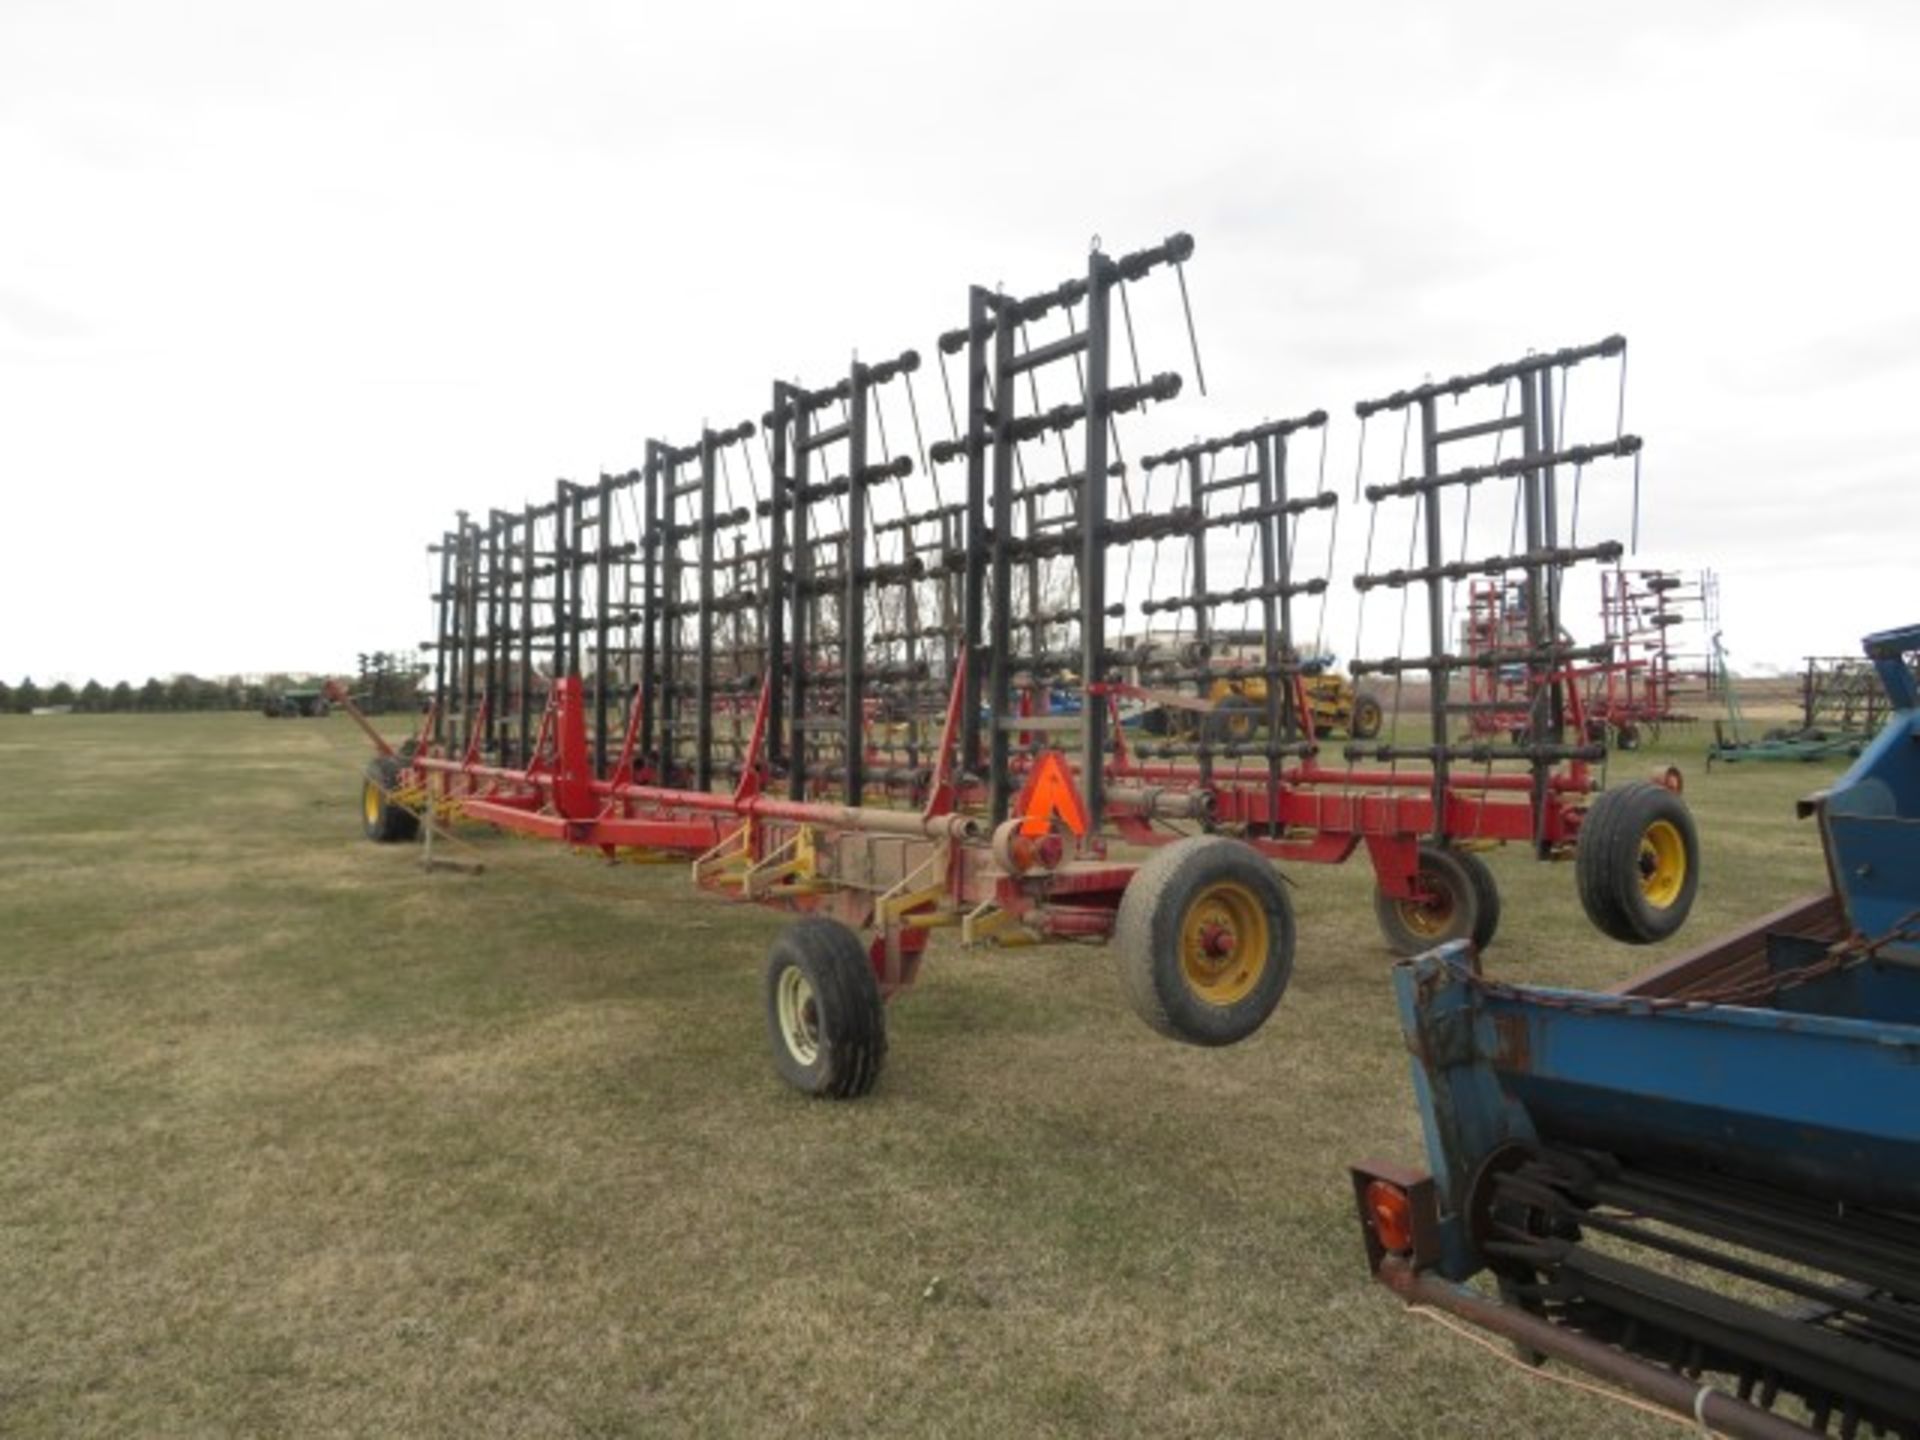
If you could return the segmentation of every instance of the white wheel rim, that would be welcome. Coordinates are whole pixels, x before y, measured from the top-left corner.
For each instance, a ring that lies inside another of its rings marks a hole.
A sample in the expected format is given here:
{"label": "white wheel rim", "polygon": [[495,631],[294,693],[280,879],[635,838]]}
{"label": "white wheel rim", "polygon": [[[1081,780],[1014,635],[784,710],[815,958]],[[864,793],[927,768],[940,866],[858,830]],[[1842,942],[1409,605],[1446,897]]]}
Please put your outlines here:
{"label": "white wheel rim", "polygon": [[818,1011],[812,985],[798,966],[791,966],[782,972],[777,985],[777,1009],[783,1041],[793,1058],[805,1067],[816,1063],[819,1052],[819,1034]]}

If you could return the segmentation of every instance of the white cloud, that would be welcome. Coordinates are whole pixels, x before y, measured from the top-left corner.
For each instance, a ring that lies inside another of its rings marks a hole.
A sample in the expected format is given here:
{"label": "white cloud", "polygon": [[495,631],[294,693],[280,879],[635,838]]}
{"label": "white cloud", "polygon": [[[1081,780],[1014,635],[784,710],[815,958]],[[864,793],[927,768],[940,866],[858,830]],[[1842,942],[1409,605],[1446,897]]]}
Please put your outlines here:
{"label": "white cloud", "polygon": [[[1920,298],[1909,278],[1920,136],[1915,12],[1905,5],[1305,6],[857,6],[115,5],[14,0],[0,16],[0,468],[13,544],[0,571],[0,675],[140,677],[151,671],[326,666],[425,634],[426,546],[457,506],[516,505],[566,476],[637,463],[644,441],[759,412],[771,376],[832,374],[856,345],[869,356],[919,346],[959,320],[967,281],[1048,284],[1076,267],[1092,232],[1123,249],[1189,228],[1201,247],[1190,270],[1212,396],[1167,406],[1133,450],[1323,405],[1336,415],[1329,472],[1350,473],[1358,397],[1620,329],[1633,339],[1629,424],[1648,437],[1644,537],[1650,557],[1723,571],[1728,643],[1753,660],[1850,649],[1861,632],[1913,618],[1900,549],[1916,535],[1914,374]],[[1164,294],[1140,306],[1148,369],[1191,367]],[[1363,525],[1349,517],[1340,569],[1355,567]]]}

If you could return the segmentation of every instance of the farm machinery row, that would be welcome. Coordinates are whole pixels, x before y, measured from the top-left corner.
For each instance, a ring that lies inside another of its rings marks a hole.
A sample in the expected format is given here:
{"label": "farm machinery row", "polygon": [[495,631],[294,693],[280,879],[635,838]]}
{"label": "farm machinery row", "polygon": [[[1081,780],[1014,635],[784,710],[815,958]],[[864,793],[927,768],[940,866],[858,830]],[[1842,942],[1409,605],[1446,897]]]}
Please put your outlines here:
{"label": "farm machinery row", "polygon": [[[1798,725],[1770,727],[1753,735],[1741,708],[1736,688],[1729,680],[1724,683],[1727,717],[1714,725],[1714,739],[1707,752],[1707,765],[1789,760],[1807,762],[1838,756],[1858,757],[1888,715],[1883,690],[1873,666],[1855,658],[1809,656],[1800,680],[1800,719]],[[1714,637],[1716,666],[1724,676],[1728,665],[1718,633]]]}
{"label": "farm machinery row", "polygon": [[1908,658],[1920,649],[1920,625],[1868,637],[1864,649],[1888,700],[1886,725],[1842,778],[1799,808],[1820,827],[1830,888],[1603,993],[1521,986],[1490,979],[1468,947],[1453,943],[1395,967],[1394,981],[1431,1171],[1369,1161],[1353,1167],[1354,1190],[1373,1274],[1402,1297],[1506,1336],[1535,1362],[1551,1357],[1590,1371],[1717,1434],[1745,1437],[1920,1435],[1920,689]]}
{"label": "farm machinery row", "polygon": [[[1627,752],[1660,738],[1663,726],[1696,722],[1695,706],[1720,699],[1722,677],[1707,637],[1717,632],[1719,608],[1718,578],[1710,568],[1689,576],[1676,571],[1630,566],[1618,559],[1600,571],[1600,616],[1605,657],[1581,668],[1587,737]],[[1511,648],[1527,623],[1524,585],[1516,579],[1482,577],[1472,581],[1461,639],[1464,652],[1472,657]],[[1474,669],[1463,709],[1468,733],[1485,736],[1522,733],[1527,723],[1528,676],[1514,666],[1487,666]]]}
{"label": "farm machinery row", "polygon": [[[962,323],[935,342],[948,433],[927,443],[914,349],[809,385],[776,380],[759,415],[646,450],[643,463],[515,509],[460,515],[438,544],[433,702],[416,736],[374,759],[362,794],[367,834],[391,842],[459,819],[625,859],[680,858],[708,892],[800,913],[773,945],[763,997],[779,1072],[810,1093],[853,1098],[873,1086],[886,1050],[885,1002],[913,986],[934,931],[951,928],[965,944],[1112,940],[1132,1006],[1157,1031],[1195,1044],[1228,1044],[1255,1032],[1279,1002],[1295,959],[1293,906],[1275,865],[1340,863],[1365,850],[1385,938],[1401,954],[1495,934],[1500,894],[1480,851],[1509,842],[1542,859],[1572,858],[1586,912],[1611,937],[1648,943],[1682,924],[1699,880],[1694,827],[1677,792],[1642,780],[1600,790],[1605,747],[1589,739],[1579,672],[1608,652],[1566,642],[1557,616],[1562,575],[1576,563],[1618,561],[1623,545],[1577,535],[1581,484],[1632,465],[1640,447],[1610,404],[1597,439],[1564,434],[1574,377],[1624,361],[1618,336],[1362,402],[1355,492],[1368,500],[1367,563],[1352,584],[1398,608],[1396,653],[1350,663],[1355,682],[1392,687],[1392,729],[1345,680],[1344,742],[1332,741],[1322,635],[1330,577],[1308,558],[1332,550],[1341,497],[1324,482],[1328,417],[1321,409],[1131,459],[1123,437],[1185,388],[1178,374],[1142,370],[1135,310],[1176,288],[1199,373],[1184,271],[1194,242],[1181,235],[1118,258],[1094,248],[1082,274],[1023,298],[973,286]],[[1476,576],[1514,581],[1521,599],[1511,640],[1469,656],[1448,648],[1454,592]],[[1519,723],[1499,737],[1452,738],[1457,677],[1489,670],[1520,678]],[[1518,544],[1479,545],[1472,498],[1485,489],[1513,497]],[[1396,427],[1400,444],[1372,449],[1392,470],[1368,483],[1368,425]],[[1374,556],[1405,534],[1406,563],[1374,565]]]}

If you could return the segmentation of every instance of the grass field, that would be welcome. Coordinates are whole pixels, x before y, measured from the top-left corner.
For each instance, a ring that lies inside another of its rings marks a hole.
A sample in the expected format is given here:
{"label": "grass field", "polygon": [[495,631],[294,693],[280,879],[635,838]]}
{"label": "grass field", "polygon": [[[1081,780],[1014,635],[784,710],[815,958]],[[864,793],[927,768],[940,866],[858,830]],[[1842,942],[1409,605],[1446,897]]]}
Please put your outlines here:
{"label": "grass field", "polygon": [[[1400,1308],[1366,1281],[1343,1165],[1363,1153],[1417,1158],[1420,1145],[1364,865],[1296,872],[1300,943],[1293,987],[1263,1033],[1229,1052],[1200,1052],[1157,1039],[1125,1010],[1103,951],[1071,947],[968,955],[938,940],[919,990],[894,1010],[890,1067],[868,1102],[811,1103],[777,1083],[766,1053],[758,976],[780,916],[696,897],[681,867],[611,867],[545,847],[482,836],[484,876],[423,875],[409,851],[362,841],[355,806],[364,744],[345,720],[278,723],[227,716],[0,718],[0,1435],[1113,1435],[1508,1436],[1673,1434],[1671,1427],[1541,1381]],[[1627,766],[1678,758],[1704,835],[1705,885],[1689,931],[1655,952],[1609,945],[1581,917],[1570,869],[1494,854],[1507,916],[1489,968],[1517,979],[1604,984],[1823,883],[1817,838],[1790,807],[1838,766],[1746,766],[1705,774],[1699,730]]]}

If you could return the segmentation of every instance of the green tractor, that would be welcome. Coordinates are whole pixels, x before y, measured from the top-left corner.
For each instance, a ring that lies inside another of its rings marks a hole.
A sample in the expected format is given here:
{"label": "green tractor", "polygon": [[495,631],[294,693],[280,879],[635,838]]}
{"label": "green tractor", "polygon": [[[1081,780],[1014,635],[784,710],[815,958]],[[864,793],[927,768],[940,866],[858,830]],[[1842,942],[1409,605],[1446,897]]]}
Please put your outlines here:
{"label": "green tractor", "polygon": [[326,718],[331,712],[331,704],[322,688],[268,692],[262,706],[265,718]]}

